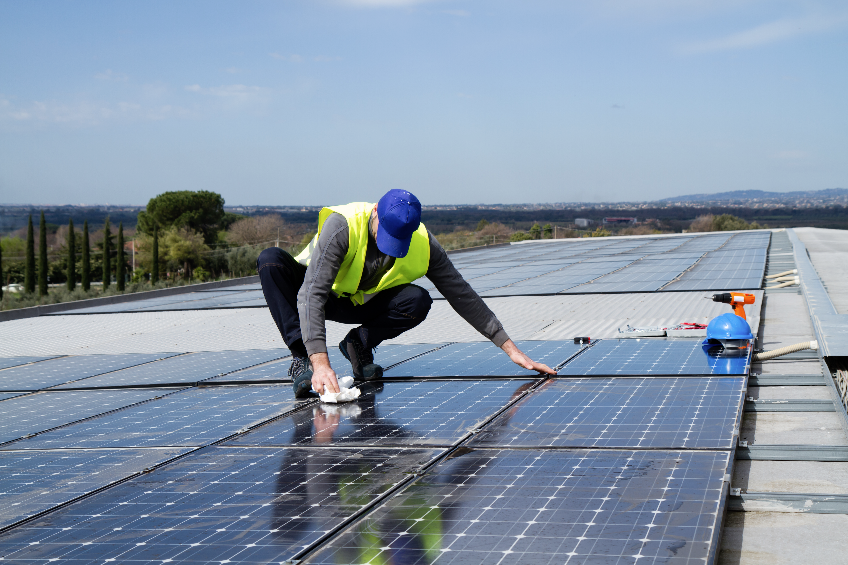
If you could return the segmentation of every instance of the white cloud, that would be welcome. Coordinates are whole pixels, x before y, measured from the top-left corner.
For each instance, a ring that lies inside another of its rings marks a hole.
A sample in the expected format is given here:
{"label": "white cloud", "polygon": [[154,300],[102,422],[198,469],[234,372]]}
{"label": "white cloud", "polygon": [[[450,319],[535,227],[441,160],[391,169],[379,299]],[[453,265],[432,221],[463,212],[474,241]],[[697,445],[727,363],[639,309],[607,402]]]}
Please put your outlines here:
{"label": "white cloud", "polygon": [[70,103],[65,103],[54,101],[35,101],[22,105],[16,105],[6,99],[0,99],[0,122],[35,123],[47,123],[73,125],[94,125],[108,121],[121,119],[130,120],[159,120],[174,116],[185,116],[190,113],[182,108],[170,105],[156,106],[146,106],[133,102],[121,102],[110,104],[85,101]]}
{"label": "white cloud", "polygon": [[105,72],[99,73],[95,75],[96,79],[100,80],[116,82],[127,82],[129,79],[128,75],[120,73],[114,73],[111,69],[107,69]]}
{"label": "white cloud", "polygon": [[259,103],[266,101],[270,95],[270,89],[257,86],[251,86],[239,84],[216,86],[218,87],[202,87],[197,84],[184,86],[186,91],[203,95],[217,98],[228,103],[238,105],[243,105]]}
{"label": "white cloud", "polygon": [[685,53],[699,53],[752,48],[790,39],[794,37],[828,31],[843,26],[848,20],[843,14],[842,16],[809,16],[801,18],[779,20],[760,25],[747,30],[716,39],[699,42],[694,42],[683,46],[681,50]]}

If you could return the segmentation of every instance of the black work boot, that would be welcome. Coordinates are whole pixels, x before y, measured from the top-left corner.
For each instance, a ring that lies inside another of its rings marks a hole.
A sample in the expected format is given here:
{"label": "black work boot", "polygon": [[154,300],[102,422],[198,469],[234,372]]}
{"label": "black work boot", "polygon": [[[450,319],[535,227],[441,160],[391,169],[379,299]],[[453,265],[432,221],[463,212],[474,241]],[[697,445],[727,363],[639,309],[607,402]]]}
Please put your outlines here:
{"label": "black work boot", "polygon": [[292,377],[294,394],[296,398],[301,399],[309,397],[312,393],[311,388],[311,380],[313,373],[311,363],[308,357],[300,357],[294,356],[288,371],[288,375]]}
{"label": "black work boot", "polygon": [[355,381],[369,381],[378,379],[382,377],[383,371],[382,367],[374,363],[373,353],[371,349],[365,344],[361,340],[359,328],[353,328],[339,344],[339,348],[346,359],[350,361],[352,368]]}

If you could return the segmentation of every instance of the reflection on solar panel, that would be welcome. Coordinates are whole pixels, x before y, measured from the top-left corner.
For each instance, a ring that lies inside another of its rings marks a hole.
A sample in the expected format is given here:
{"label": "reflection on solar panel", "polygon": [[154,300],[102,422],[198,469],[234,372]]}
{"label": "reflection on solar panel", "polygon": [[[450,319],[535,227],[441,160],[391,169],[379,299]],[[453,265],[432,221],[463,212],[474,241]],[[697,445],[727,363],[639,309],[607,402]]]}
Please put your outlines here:
{"label": "reflection on solar panel", "polygon": [[729,452],[604,451],[468,451],[432,469],[374,513],[333,539],[308,561],[321,564],[401,562],[408,564],[444,563],[639,563],[704,563],[718,539],[717,519]]}
{"label": "reflection on solar panel", "polygon": [[178,354],[174,353],[162,353],[160,354],[132,354],[71,356],[13,368],[0,372],[0,390],[36,390],[61,384],[150,362]]}
{"label": "reflection on solar panel", "polygon": [[684,448],[731,449],[735,440],[734,431],[744,392],[745,377],[714,377],[700,379],[651,377],[646,378],[578,379],[560,379],[548,381],[495,420],[477,435],[468,445],[516,447],[580,447],[673,449]]}
{"label": "reflection on solar panel", "polygon": [[270,350],[227,351],[195,353],[168,358],[157,362],[118,371],[61,386],[57,388],[108,387],[162,384],[192,384],[216,376],[263,363],[290,355],[287,349]]}
{"label": "reflection on solar panel", "polygon": [[0,452],[0,527],[6,526],[130,476],[188,451],[180,448],[129,450],[79,450],[12,452]]}
{"label": "reflection on solar panel", "polygon": [[[514,376],[532,376],[538,374],[516,365],[501,351],[489,342],[453,344],[399,365],[385,372],[384,377],[404,377],[408,376],[423,377]],[[515,344],[532,359],[554,368],[578,352],[581,347],[572,342],[562,341],[519,341]]]}
{"label": "reflection on solar panel", "polygon": [[20,396],[27,393],[0,393],[0,401],[19,396]]}
{"label": "reflection on solar panel", "polygon": [[310,410],[301,410],[287,417],[279,419],[231,441],[227,445],[278,446],[332,445],[336,444],[369,446],[450,445],[457,441],[531,386],[534,381],[523,380],[476,381],[470,391],[468,382],[446,381],[392,382],[359,385],[363,395],[355,401],[341,405],[321,404]]}
{"label": "reflection on solar panel", "polygon": [[50,359],[53,359],[57,356],[49,356],[47,357],[12,357],[0,358],[0,370],[30,363],[33,363]]}
{"label": "reflection on solar panel", "polygon": [[45,392],[21,396],[0,402],[0,443],[20,438],[26,435],[43,431],[48,429],[166,394],[170,391],[160,389],[148,390],[107,390],[85,391]]}
{"label": "reflection on solar panel", "polygon": [[141,476],[18,527],[0,536],[0,554],[7,560],[46,561],[55,558],[83,564],[111,560],[118,562],[215,562],[264,563],[285,561],[333,529],[437,454],[433,450],[345,449],[320,450],[249,448],[210,448]]}
{"label": "reflection on solar panel", "polygon": [[571,361],[557,372],[562,375],[739,375],[748,373],[750,348],[739,358],[731,353],[720,353],[714,348],[706,351],[699,340],[647,338],[643,339],[601,340]]}
{"label": "reflection on solar panel", "polygon": [[303,405],[305,401],[295,401],[290,385],[269,385],[244,387],[207,387],[186,389],[156,400],[113,412],[7,445],[6,449],[97,448],[184,446],[202,446],[227,437],[247,427],[252,426]]}
{"label": "reflection on solar panel", "polygon": [[[219,308],[242,307],[248,302],[255,302],[260,301],[264,305],[264,298],[260,285],[245,285],[250,288],[233,287],[229,288],[238,290],[219,290],[199,291],[112,304],[76,309],[70,313],[81,314],[132,312]],[[69,312],[62,312],[52,315],[64,315]]]}

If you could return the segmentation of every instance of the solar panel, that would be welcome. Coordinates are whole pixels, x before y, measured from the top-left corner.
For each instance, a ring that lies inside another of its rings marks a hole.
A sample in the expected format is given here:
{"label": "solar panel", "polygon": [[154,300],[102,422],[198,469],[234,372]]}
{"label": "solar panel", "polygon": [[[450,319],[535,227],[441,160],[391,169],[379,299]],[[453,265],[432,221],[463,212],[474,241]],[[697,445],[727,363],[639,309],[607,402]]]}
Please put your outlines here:
{"label": "solar panel", "polygon": [[157,362],[130,368],[72,383],[57,388],[108,387],[142,385],[192,384],[216,376],[263,363],[290,355],[287,349],[264,350],[202,352],[168,358]]}
{"label": "solar panel", "polygon": [[728,469],[729,452],[605,451],[514,451],[468,450],[435,467],[367,517],[334,538],[308,559],[311,564],[355,563],[531,563],[704,563],[716,549],[725,473]]}
{"label": "solar panel", "polygon": [[534,380],[494,380],[473,382],[431,381],[370,383],[359,385],[362,395],[355,401],[341,405],[321,404],[274,421],[252,432],[231,440],[225,445],[277,446],[340,445],[356,445],[382,447],[393,446],[409,446],[452,445],[530,387]]}
{"label": "solar panel", "polygon": [[338,526],[439,453],[428,449],[316,449],[210,448],[98,493],[5,533],[0,539],[0,555],[12,562],[19,560],[47,561],[54,558],[76,563],[115,562],[217,562],[264,563],[285,561]]}
{"label": "solar panel", "polygon": [[[509,357],[490,342],[453,344],[399,365],[385,372],[384,377],[460,377],[483,376],[537,376],[535,372],[520,367],[511,361]],[[519,341],[515,344],[533,360],[545,364],[553,368],[559,365],[579,351],[580,346],[568,341]]]}
{"label": "solar panel", "polygon": [[171,391],[159,389],[113,390],[45,392],[21,396],[0,402],[0,443],[6,442],[72,422],[166,394]]}
{"label": "solar panel", "polygon": [[555,379],[545,383],[477,434],[468,445],[503,447],[559,447],[665,449],[731,449],[735,440],[734,434],[745,390],[745,377],[676,378],[650,377],[645,378],[577,379]]}
{"label": "solar panel", "polygon": [[19,396],[26,393],[0,393],[0,401]]}
{"label": "solar panel", "polygon": [[706,351],[699,340],[650,338],[643,339],[601,340],[568,363],[559,371],[560,375],[722,375],[747,374],[749,366],[750,347],[740,358],[730,353],[720,353],[713,348]]}
{"label": "solar panel", "polygon": [[46,357],[38,356],[31,356],[27,357],[10,357],[0,358],[0,370],[25,364],[38,362],[50,359],[53,359],[57,356],[50,356]]}
{"label": "solar panel", "polygon": [[74,499],[161,463],[189,451],[182,448],[131,450],[69,450],[0,452],[0,528]]}
{"label": "solar panel", "polygon": [[562,292],[566,294],[585,294],[618,293],[651,292],[659,289],[671,279],[663,279],[661,280],[612,282],[606,283],[600,282],[596,282],[585,284],[568,289]]}
{"label": "solar panel", "polygon": [[117,411],[42,434],[32,438],[10,444],[6,448],[19,449],[94,448],[185,446],[202,446],[227,437],[243,429],[292,410],[306,402],[294,400],[291,385],[266,385],[268,386],[214,387],[190,388],[155,400]]}
{"label": "solar panel", "polygon": [[13,368],[0,372],[0,390],[37,390],[101,374],[119,370],[176,355],[178,353],[159,353],[157,354],[132,354],[71,356]]}

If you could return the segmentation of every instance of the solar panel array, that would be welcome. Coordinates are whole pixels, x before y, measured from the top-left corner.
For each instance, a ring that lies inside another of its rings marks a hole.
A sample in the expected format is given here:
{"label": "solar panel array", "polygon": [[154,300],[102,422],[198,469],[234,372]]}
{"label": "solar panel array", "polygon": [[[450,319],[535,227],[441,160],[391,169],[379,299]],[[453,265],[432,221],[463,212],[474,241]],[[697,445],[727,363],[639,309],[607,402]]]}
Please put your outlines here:
{"label": "solar panel array", "polygon": [[[768,231],[751,231],[732,234],[717,233],[622,239],[595,238],[554,240],[456,253],[450,258],[461,274],[479,294],[486,297],[503,296],[603,293],[621,293],[698,290],[740,290],[761,288],[770,236]],[[58,313],[53,315],[131,312],[142,312],[265,307],[266,303],[259,282],[241,285],[84,308]],[[431,282],[423,277],[416,283],[430,291],[432,298],[444,298]]]}
{"label": "solar panel array", "polygon": [[[689,340],[611,340],[586,346],[550,341],[517,342],[532,357],[560,370],[560,377],[548,378],[526,372],[490,343],[394,345],[378,348],[376,359],[387,367],[383,380],[360,385],[361,397],[340,405],[293,399],[284,351],[214,352],[135,357],[83,356],[44,360],[0,370],[0,390],[34,382],[27,391],[0,400],[0,555],[10,562],[218,562],[411,563],[692,562],[713,562],[732,461],[730,457],[746,386],[747,356],[725,359]],[[330,353],[340,375],[350,370],[338,352]]]}

